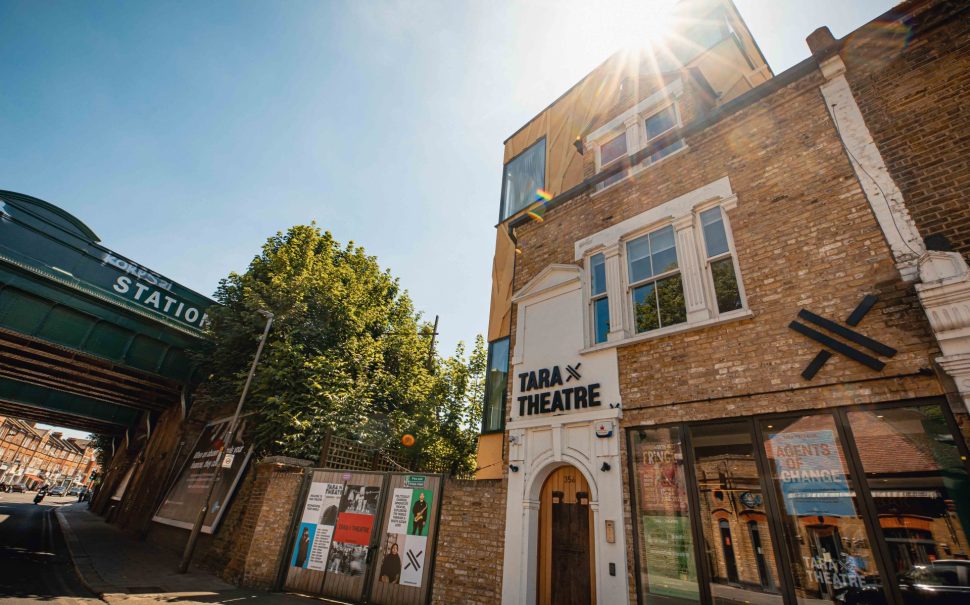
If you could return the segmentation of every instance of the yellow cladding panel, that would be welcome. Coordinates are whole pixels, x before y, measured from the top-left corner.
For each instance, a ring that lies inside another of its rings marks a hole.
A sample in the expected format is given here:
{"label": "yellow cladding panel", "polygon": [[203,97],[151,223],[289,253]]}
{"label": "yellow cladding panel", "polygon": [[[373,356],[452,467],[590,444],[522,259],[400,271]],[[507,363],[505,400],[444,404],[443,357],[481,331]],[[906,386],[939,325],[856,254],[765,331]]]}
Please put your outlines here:
{"label": "yellow cladding panel", "polygon": [[504,471],[504,433],[492,433],[479,436],[477,458],[477,468],[479,469],[475,474],[475,480],[490,479],[502,479]]}

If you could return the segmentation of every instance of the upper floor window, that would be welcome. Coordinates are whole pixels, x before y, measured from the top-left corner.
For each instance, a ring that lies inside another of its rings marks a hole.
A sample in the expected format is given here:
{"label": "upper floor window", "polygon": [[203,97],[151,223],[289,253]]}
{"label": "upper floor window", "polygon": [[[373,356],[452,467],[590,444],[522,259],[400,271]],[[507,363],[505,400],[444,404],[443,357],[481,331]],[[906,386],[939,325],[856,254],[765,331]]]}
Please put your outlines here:
{"label": "upper floor window", "polygon": [[[661,136],[678,127],[679,121],[676,109],[673,105],[671,105],[645,119],[646,144],[649,145]],[[653,163],[682,148],[684,144],[682,138],[677,140],[663,147],[650,156],[650,163]]]}
{"label": "upper floor window", "polygon": [[589,265],[590,277],[590,303],[593,329],[593,343],[606,342],[610,329],[610,322],[605,270],[605,256],[601,253],[591,257]]}
{"label": "upper floor window", "polygon": [[[656,143],[659,139],[681,126],[680,116],[675,104],[669,102],[669,95],[676,96],[682,89],[682,85],[676,86],[671,85],[655,97],[649,97],[634,107],[615,118],[590,135],[591,144],[596,149],[595,158],[597,172],[601,172],[610,168],[622,159]],[[617,172],[599,184],[599,189],[604,189],[685,147],[684,139],[677,139],[667,143],[637,165]]]}
{"label": "upper floor window", "polygon": [[489,343],[483,414],[482,433],[494,432],[503,430],[508,378],[509,354],[509,337]]}
{"label": "upper floor window", "polygon": [[583,261],[589,273],[589,287],[584,291],[587,297],[586,327],[589,346],[600,345],[605,342],[621,344],[628,339],[642,339],[654,334],[669,334],[691,327],[750,316],[745,299],[742,277],[730,227],[729,213],[738,203],[727,177],[723,177],[575,242],[575,260]]}
{"label": "upper floor window", "polygon": [[684,322],[686,318],[686,310],[681,273],[679,268],[673,227],[668,226],[630,241],[627,246],[629,288],[633,304],[635,331],[639,333]]}
{"label": "upper floor window", "polygon": [[[627,136],[625,130],[605,143],[600,148],[600,162],[603,170],[627,155]],[[623,179],[626,175],[627,171],[621,171],[602,182],[602,187],[606,187]]]}
{"label": "upper floor window", "polygon": [[706,257],[706,269],[715,298],[719,314],[743,308],[730,242],[724,223],[722,210],[718,205],[700,213]]}
{"label": "upper floor window", "polygon": [[500,221],[504,220],[527,207],[537,199],[537,190],[544,188],[546,144],[543,138],[517,156],[505,165],[503,175],[500,216]]}

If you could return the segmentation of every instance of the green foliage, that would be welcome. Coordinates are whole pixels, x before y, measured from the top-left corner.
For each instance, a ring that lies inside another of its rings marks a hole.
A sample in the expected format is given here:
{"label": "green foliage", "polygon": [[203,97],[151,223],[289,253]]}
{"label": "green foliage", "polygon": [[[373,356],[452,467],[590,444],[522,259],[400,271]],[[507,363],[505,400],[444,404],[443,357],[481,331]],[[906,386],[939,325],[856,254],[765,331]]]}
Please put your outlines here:
{"label": "green foliage", "polygon": [[468,428],[476,425],[482,399],[476,395],[484,370],[483,343],[477,342],[467,363],[461,345],[453,358],[428,360],[431,328],[415,311],[411,300],[396,280],[359,246],[339,244],[330,233],[313,226],[295,226],[270,238],[244,274],[231,274],[221,282],[215,296],[222,306],[209,312],[212,347],[201,358],[208,379],[197,391],[197,405],[213,413],[231,414],[245,381],[265,320],[257,311],[269,310],[276,316],[243,411],[254,413],[246,431],[261,453],[295,456],[315,460],[319,457],[324,436],[330,432],[389,450],[399,449],[401,435],[411,433],[418,439],[407,455],[461,472],[467,467],[477,432]]}

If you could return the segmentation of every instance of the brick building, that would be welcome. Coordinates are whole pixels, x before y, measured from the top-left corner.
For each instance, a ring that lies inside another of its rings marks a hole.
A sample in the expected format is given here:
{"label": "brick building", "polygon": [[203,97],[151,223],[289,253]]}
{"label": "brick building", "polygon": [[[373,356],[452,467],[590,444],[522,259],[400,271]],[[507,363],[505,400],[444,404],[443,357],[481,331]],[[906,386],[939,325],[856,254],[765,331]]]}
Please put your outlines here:
{"label": "brick building", "polygon": [[61,485],[66,487],[90,485],[92,476],[99,471],[94,449],[86,439],[65,438],[61,432],[38,428],[36,424],[9,417],[0,417],[0,482],[7,484],[22,484],[32,489],[45,484],[50,486]]}
{"label": "brick building", "polygon": [[970,432],[970,310],[968,158],[966,12],[962,2],[909,1],[838,41],[824,27],[808,38],[811,57],[780,74],[772,74],[737,10],[729,0],[700,0],[679,5],[690,25],[650,51],[620,51],[507,138],[488,335],[490,373],[479,453],[479,477],[507,479],[501,600],[505,603],[692,603],[903,602],[898,576],[935,562],[942,583],[967,572],[952,560],[970,560],[970,501],[966,439]]}

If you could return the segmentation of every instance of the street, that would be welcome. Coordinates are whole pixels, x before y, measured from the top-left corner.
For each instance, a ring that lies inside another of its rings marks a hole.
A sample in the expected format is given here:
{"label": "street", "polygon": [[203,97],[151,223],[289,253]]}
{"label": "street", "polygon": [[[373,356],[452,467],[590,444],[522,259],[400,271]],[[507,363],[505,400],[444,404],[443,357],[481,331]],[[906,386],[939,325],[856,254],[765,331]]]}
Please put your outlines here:
{"label": "street", "polygon": [[21,493],[0,493],[0,604],[34,602],[54,603],[68,605],[102,603],[84,587],[76,576],[62,536],[53,514],[53,508],[76,501],[75,497],[47,498],[39,505],[32,504],[35,492]]}

